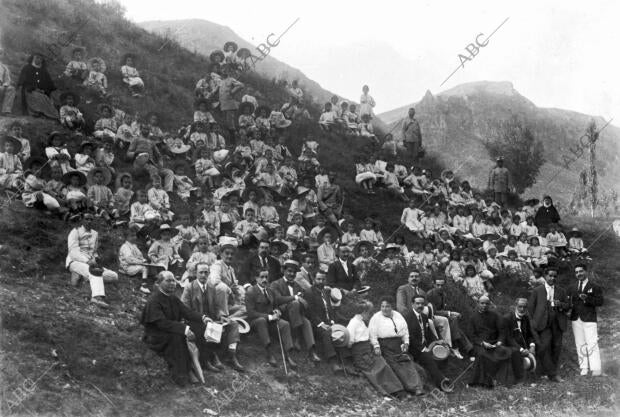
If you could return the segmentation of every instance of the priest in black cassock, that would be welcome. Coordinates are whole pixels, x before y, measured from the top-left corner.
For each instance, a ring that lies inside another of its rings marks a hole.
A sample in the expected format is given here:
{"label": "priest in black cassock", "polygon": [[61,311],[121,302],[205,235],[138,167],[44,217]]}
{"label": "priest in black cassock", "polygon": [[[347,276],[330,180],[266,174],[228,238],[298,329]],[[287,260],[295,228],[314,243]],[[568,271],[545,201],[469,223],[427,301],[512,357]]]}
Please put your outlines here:
{"label": "priest in black cassock", "polygon": [[[188,383],[191,366],[191,359],[187,344],[187,340],[195,342],[199,350],[201,364],[208,359],[208,350],[204,336],[205,327],[208,317],[193,311],[186,307],[175,295],[176,281],[172,273],[168,271],[162,271],[157,278],[157,288],[147,301],[142,314],[141,323],[145,328],[143,339],[147,346],[165,359],[169,367],[173,381],[182,387]],[[184,319],[187,324],[180,321]]]}
{"label": "priest in black cassock", "polygon": [[477,311],[473,313],[471,320],[473,330],[472,339],[475,355],[474,374],[470,385],[491,388],[495,385],[494,380],[498,383],[504,385],[511,385],[514,381],[514,375],[512,371],[512,356],[516,354],[515,361],[520,360],[519,353],[505,346],[505,334],[502,320],[498,313],[489,310],[490,300],[488,296],[484,295],[479,298]]}

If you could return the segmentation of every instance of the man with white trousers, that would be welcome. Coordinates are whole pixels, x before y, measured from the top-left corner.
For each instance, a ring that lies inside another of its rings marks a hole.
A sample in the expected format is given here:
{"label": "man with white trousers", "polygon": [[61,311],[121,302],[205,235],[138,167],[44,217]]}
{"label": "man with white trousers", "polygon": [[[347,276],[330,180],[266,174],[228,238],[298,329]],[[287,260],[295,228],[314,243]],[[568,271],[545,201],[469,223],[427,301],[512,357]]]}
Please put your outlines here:
{"label": "man with white trousers", "polygon": [[576,284],[572,285],[569,291],[572,307],[570,317],[582,377],[586,376],[590,370],[593,376],[599,376],[602,374],[600,352],[598,342],[597,319],[596,308],[603,305],[603,295],[601,287],[589,281],[587,274],[587,266],[584,264],[577,264],[574,268],[575,275],[578,280]]}
{"label": "man with white trousers", "polygon": [[[91,288],[91,302],[102,307],[109,307],[105,300],[105,293],[104,282],[118,281],[118,275],[113,271],[103,268],[101,273],[101,268],[97,268],[98,253],[98,233],[91,227],[94,219],[93,214],[87,213],[82,216],[81,225],[71,230],[68,236],[68,254],[66,260],[66,266],[71,273],[71,284],[77,286],[82,279],[88,280]],[[99,271],[96,273],[91,273],[95,270]]]}

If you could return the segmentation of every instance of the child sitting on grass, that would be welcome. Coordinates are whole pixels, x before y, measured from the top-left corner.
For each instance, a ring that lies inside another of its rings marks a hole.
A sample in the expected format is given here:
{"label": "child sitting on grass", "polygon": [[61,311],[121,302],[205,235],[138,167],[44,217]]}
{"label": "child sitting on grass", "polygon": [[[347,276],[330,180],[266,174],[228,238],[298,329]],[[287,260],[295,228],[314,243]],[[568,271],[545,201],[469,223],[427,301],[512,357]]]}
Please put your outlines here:
{"label": "child sitting on grass", "polygon": [[62,94],[60,98],[63,104],[59,110],[60,122],[65,128],[81,131],[85,126],[85,120],[81,112],[77,106],[77,97],[75,94],[67,92]]}
{"label": "child sitting on grass", "polygon": [[111,190],[107,185],[111,178],[111,174],[106,168],[96,167],[88,174],[92,180],[93,184],[88,189],[87,195],[89,204],[90,206],[95,208],[96,215],[102,217],[108,222],[117,216],[117,213],[114,204],[114,198]]}
{"label": "child sitting on grass", "polygon": [[135,227],[139,230],[146,226],[148,224],[156,224],[161,221],[161,214],[151,206],[148,202],[147,192],[144,190],[138,190],[136,193],[136,201],[130,206],[130,220],[129,227]]}
{"label": "child sitting on grass", "polygon": [[71,220],[79,218],[83,212],[87,210],[88,206],[85,185],[87,181],[86,175],[79,171],[70,171],[63,175],[62,179],[66,186],[63,192],[64,198],[67,205],[68,211],[65,215],[65,220]]}
{"label": "child sitting on grass", "polygon": [[150,205],[154,210],[158,211],[160,216],[163,221],[171,221],[175,214],[170,210],[170,204],[169,197],[166,191],[162,189],[161,176],[152,176],[152,187],[148,189],[147,193],[148,197],[148,201]]}
{"label": "child sitting on grass", "polygon": [[148,288],[148,268],[146,265],[148,262],[140,250],[137,245],[137,229],[133,227],[128,227],[125,232],[125,242],[120,246],[118,261],[119,259],[119,268],[120,272],[131,277],[140,274],[141,278],[140,292],[146,294],[150,294],[150,290]]}
{"label": "child sitting on grass", "polygon": [[217,258],[216,254],[212,250],[208,237],[199,237],[195,251],[191,255],[186,264],[186,269],[181,280],[181,286],[184,287],[196,278],[196,266],[203,263],[209,265],[209,266],[216,262]]}
{"label": "child sitting on grass", "polygon": [[96,121],[93,134],[95,137],[100,139],[107,138],[114,140],[116,136],[118,131],[118,127],[115,119],[112,113],[112,107],[109,105],[104,103],[99,106],[101,117]]}
{"label": "child sitting on grass", "polygon": [[80,146],[80,152],[76,153],[74,157],[76,169],[86,175],[90,174],[89,173],[96,165],[94,157],[94,143],[90,142],[83,142]]}

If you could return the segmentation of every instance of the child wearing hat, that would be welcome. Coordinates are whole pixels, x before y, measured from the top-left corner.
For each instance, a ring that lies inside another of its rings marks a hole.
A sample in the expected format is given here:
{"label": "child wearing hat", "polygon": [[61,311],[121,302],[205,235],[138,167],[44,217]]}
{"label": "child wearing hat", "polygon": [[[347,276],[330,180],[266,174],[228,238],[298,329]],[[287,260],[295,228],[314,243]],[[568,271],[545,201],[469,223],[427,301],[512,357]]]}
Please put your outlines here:
{"label": "child wearing hat", "polygon": [[144,264],[148,263],[137,245],[137,229],[134,227],[128,227],[125,232],[125,242],[120,246],[118,259],[119,261],[119,271],[124,274],[130,276],[135,276],[140,274],[141,278],[141,282],[140,291],[145,294],[151,293],[147,286],[148,272],[148,267]]}
{"label": "child wearing hat", "polygon": [[578,228],[573,228],[569,233],[568,250],[570,254],[576,254],[578,255],[583,254],[587,254],[587,248],[584,247],[582,236],[582,232],[577,229]]}
{"label": "child wearing hat", "polygon": [[12,137],[18,140],[21,144],[21,151],[17,152],[18,156],[19,156],[21,161],[24,162],[30,158],[31,154],[31,148],[30,141],[26,138],[22,136],[23,132],[23,128],[21,123],[17,121],[10,123],[8,134]]}
{"label": "child wearing hat", "polygon": [[106,221],[110,221],[112,218],[117,216],[117,212],[114,203],[114,197],[111,190],[107,185],[111,178],[111,174],[106,168],[96,167],[89,174],[89,176],[92,180],[93,184],[88,189],[87,196],[89,205],[95,208],[96,215],[103,217]]}
{"label": "child wearing hat", "polygon": [[255,119],[253,115],[254,110],[254,106],[249,102],[245,102],[241,104],[239,109],[241,114],[238,119],[238,125],[239,129],[242,129],[247,132],[252,131],[257,131],[258,129],[256,125]]}
{"label": "child wearing hat", "polygon": [[21,160],[18,155],[21,149],[21,142],[15,138],[7,136],[0,139],[0,147],[3,151],[0,155],[0,186],[6,188],[17,189],[21,188],[23,181],[23,172]]}
{"label": "child wearing hat", "polygon": [[97,138],[101,139],[105,138],[109,138],[113,140],[116,136],[118,131],[116,120],[113,116],[112,111],[112,107],[107,104],[103,104],[99,106],[101,117],[96,121],[93,134]]}
{"label": "child wearing hat", "polygon": [[87,64],[84,60],[85,49],[81,47],[77,47],[72,50],[72,57],[65,68],[64,75],[69,78],[81,82],[87,78],[88,74],[88,68]]}
{"label": "child wearing hat", "polygon": [[80,146],[80,152],[76,153],[74,157],[76,169],[86,175],[90,174],[89,173],[96,165],[94,157],[94,144],[91,142],[83,142]]}
{"label": "child wearing hat", "polygon": [[163,221],[171,221],[175,214],[170,209],[170,203],[168,194],[162,187],[161,177],[157,175],[151,176],[152,186],[147,190],[148,201],[150,205],[154,210],[158,211]]}
{"label": "child wearing hat", "polygon": [[174,179],[173,183],[176,190],[176,193],[182,201],[186,202],[189,200],[191,193],[197,189],[194,185],[193,181],[186,174],[186,165],[183,163],[178,163],[174,168]]}
{"label": "child wearing hat", "polygon": [[176,246],[172,241],[172,237],[178,234],[178,230],[173,228],[166,224],[162,224],[159,228],[154,230],[150,235],[155,239],[148,251],[148,257],[152,263],[162,266],[166,270],[179,273],[182,270],[183,262],[182,258],[178,254]]}
{"label": "child wearing hat", "polygon": [[400,246],[390,243],[383,249],[386,253],[386,257],[381,264],[381,269],[387,272],[393,272],[400,269],[404,268],[404,264],[402,258],[399,257],[400,250]]}
{"label": "child wearing hat", "polygon": [[139,97],[144,89],[144,83],[140,76],[139,72],[135,67],[134,58],[136,57],[132,54],[126,54],[122,60],[121,73],[123,82],[128,86],[131,94],[135,97]]}
{"label": "child wearing hat", "polygon": [[80,130],[84,128],[85,124],[85,120],[83,115],[77,106],[77,97],[74,93],[68,92],[62,94],[60,98],[63,105],[61,106],[59,111],[60,123],[65,127],[72,130]]}
{"label": "child wearing hat", "polygon": [[72,219],[80,216],[85,210],[86,212],[88,206],[85,185],[87,181],[86,177],[81,171],[69,171],[63,175],[63,181],[66,185],[63,191],[65,201],[69,210],[65,217],[66,220]]}

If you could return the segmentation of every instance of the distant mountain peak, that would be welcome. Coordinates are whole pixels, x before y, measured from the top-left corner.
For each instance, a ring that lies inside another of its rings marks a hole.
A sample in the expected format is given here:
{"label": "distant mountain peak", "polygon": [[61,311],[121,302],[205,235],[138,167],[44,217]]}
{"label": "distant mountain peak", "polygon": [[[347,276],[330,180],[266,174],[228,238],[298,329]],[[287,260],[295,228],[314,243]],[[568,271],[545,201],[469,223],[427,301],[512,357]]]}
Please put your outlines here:
{"label": "distant mountain peak", "polygon": [[488,94],[510,96],[516,96],[520,95],[514,88],[512,82],[506,81],[475,81],[477,82],[472,82],[461,84],[443,92],[439,93],[439,96],[465,96],[484,93]]}

